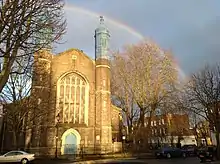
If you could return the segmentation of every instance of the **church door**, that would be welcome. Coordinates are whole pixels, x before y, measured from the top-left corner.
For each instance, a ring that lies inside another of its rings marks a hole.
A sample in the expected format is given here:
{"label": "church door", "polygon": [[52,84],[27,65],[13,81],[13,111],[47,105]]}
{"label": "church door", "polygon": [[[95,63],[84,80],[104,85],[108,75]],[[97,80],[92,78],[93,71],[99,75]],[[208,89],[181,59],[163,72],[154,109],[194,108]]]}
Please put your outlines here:
{"label": "church door", "polygon": [[77,138],[75,134],[71,133],[70,133],[66,136],[64,146],[64,154],[76,154],[77,150]]}

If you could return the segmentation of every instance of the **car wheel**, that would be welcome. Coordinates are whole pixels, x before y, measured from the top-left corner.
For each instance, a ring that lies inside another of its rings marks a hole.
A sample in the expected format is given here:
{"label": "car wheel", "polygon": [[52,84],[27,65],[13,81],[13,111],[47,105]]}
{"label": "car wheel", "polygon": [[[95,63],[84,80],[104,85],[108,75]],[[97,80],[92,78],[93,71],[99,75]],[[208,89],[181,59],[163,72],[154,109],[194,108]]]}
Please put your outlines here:
{"label": "car wheel", "polygon": [[205,159],[200,159],[200,163],[204,163],[205,161]]}
{"label": "car wheel", "polygon": [[167,153],[166,156],[167,158],[171,158],[171,154],[169,153]]}
{"label": "car wheel", "polygon": [[29,163],[28,159],[24,158],[21,160],[21,164],[28,164]]}
{"label": "car wheel", "polygon": [[213,156],[211,159],[211,161],[216,161],[216,156]]}
{"label": "car wheel", "polygon": [[186,153],[183,153],[182,156],[184,158],[186,158]]}

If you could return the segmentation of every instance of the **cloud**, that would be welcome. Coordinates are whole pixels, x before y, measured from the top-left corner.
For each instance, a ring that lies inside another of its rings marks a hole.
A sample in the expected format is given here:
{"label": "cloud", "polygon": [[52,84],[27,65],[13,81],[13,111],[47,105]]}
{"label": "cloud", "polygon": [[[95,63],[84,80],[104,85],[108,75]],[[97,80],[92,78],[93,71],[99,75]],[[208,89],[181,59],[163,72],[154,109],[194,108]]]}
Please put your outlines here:
{"label": "cloud", "polygon": [[207,64],[215,64],[216,62],[220,62],[220,31],[219,33],[220,25],[220,19],[215,19],[217,20],[210,21],[202,28],[195,30],[193,30],[184,36],[180,37],[178,43],[178,44],[175,48],[177,53],[182,54],[186,54],[178,57],[182,62],[183,67],[188,67],[184,69],[186,70],[190,73],[197,71],[202,68]]}
{"label": "cloud", "polygon": [[[148,38],[151,38],[164,48],[173,50],[174,54],[183,70],[188,74],[199,69],[204,66],[207,62],[212,64],[219,60],[219,54],[220,48],[219,43],[219,28],[220,30],[218,15],[220,18],[220,12],[219,8],[220,4],[220,0],[212,0],[212,2],[205,0],[168,0],[164,1],[158,0],[141,0],[137,1],[131,0],[113,0],[109,1],[105,0],[76,0],[72,1],[67,1],[67,7],[69,4],[77,6],[105,15],[122,22],[135,29]],[[72,47],[76,47],[84,50],[90,56],[94,57],[94,30],[97,26],[98,22],[98,18],[93,16],[86,15],[73,10],[67,11],[68,31],[65,39],[67,40],[66,44],[59,46],[58,51],[62,51]],[[123,44],[136,43],[139,39],[132,35],[128,32],[110,23],[111,24],[107,24],[111,33],[111,44],[113,49],[119,49]]]}
{"label": "cloud", "polygon": [[[57,47],[56,52],[60,52],[70,48],[77,48],[82,50],[87,53],[90,57],[94,58],[95,47],[94,38],[95,30],[98,26],[99,22],[99,14],[93,13],[89,15],[85,9],[85,13],[82,9],[79,10],[69,7],[65,9],[66,13],[66,16],[68,25],[67,28],[67,32],[64,37],[62,41],[64,44],[57,45]],[[136,42],[140,41],[140,38],[136,33],[132,32],[128,29],[124,25],[122,26],[113,20],[109,18],[105,18],[105,23],[109,30],[111,35],[110,46],[111,50],[117,50],[119,49],[126,44],[136,43]]]}

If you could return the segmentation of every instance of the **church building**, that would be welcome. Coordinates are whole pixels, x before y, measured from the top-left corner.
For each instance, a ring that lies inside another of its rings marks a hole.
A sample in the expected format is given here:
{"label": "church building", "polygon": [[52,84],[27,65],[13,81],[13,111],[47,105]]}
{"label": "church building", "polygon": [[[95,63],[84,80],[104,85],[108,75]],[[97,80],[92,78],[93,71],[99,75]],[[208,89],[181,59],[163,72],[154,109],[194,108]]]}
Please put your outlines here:
{"label": "church building", "polygon": [[28,131],[25,138],[25,144],[27,149],[43,154],[57,155],[74,154],[78,154],[83,146],[84,153],[108,153],[113,151],[113,141],[120,141],[120,109],[111,104],[110,79],[109,43],[110,37],[109,32],[104,23],[103,17],[100,17],[100,23],[98,27],[95,31],[95,60],[92,59],[85,54],[82,50],[76,49],[70,49],[54,56],[50,51],[41,51],[36,53],[35,56],[31,97],[34,99],[35,110],[29,115],[35,115],[34,119],[29,119],[27,122],[27,126],[32,126]]}

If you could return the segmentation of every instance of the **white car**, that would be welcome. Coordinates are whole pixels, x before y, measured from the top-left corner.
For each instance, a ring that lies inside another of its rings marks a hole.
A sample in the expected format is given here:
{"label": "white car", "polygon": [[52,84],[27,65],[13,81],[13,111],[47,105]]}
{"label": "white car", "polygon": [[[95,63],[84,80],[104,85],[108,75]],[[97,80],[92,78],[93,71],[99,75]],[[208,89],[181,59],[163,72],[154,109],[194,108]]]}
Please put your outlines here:
{"label": "white car", "polygon": [[16,163],[20,162],[22,164],[26,164],[35,159],[34,154],[30,154],[23,151],[12,151],[8,152],[5,154],[1,156],[0,157],[0,163],[11,163],[15,162]]}

